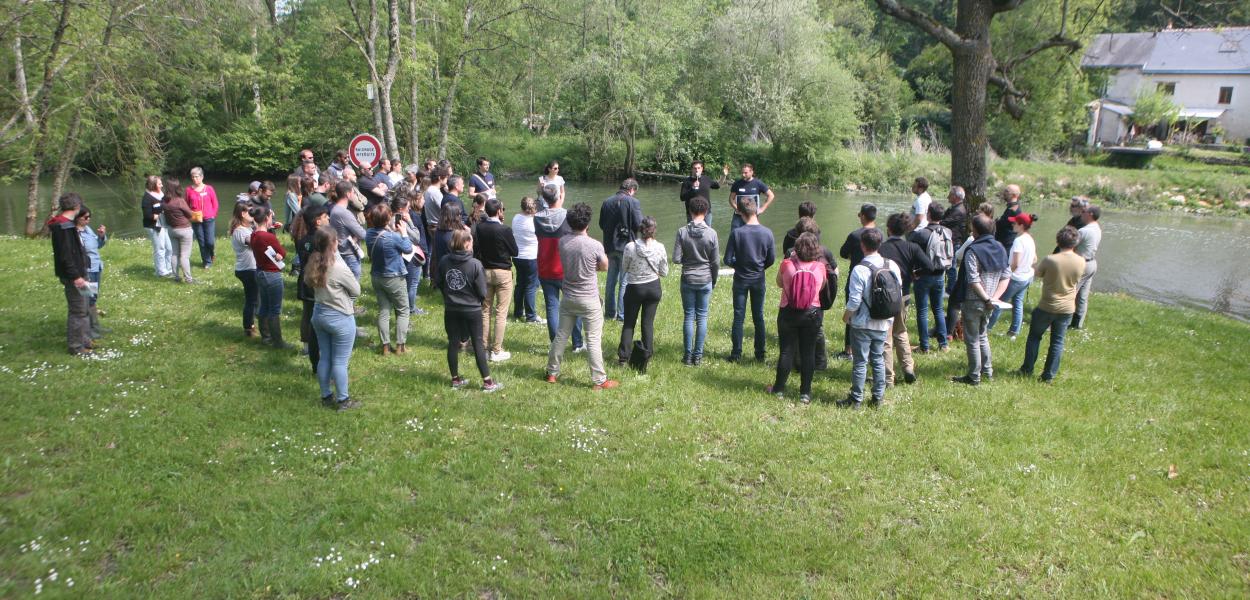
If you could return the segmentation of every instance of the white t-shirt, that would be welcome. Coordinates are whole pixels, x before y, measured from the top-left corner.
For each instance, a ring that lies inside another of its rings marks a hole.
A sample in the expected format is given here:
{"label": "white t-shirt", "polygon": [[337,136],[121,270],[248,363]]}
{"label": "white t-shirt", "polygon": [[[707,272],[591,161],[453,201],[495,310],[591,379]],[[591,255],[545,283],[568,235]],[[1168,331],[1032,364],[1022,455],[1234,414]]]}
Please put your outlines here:
{"label": "white t-shirt", "polygon": [[1012,271],[1011,279],[1017,281],[1028,281],[1034,277],[1034,264],[1036,260],[1036,253],[1035,240],[1027,233],[1016,236],[1010,251],[1010,257],[1016,257],[1017,268]]}
{"label": "white t-shirt", "polygon": [[925,191],[918,195],[915,199],[913,205],[913,213],[919,220],[916,226],[917,229],[925,227],[928,223],[927,216],[927,212],[932,200],[930,195]]}
{"label": "white t-shirt", "polygon": [[536,235],[533,215],[518,214],[513,217],[511,226],[518,249],[517,259],[533,260],[537,258],[538,244]]}

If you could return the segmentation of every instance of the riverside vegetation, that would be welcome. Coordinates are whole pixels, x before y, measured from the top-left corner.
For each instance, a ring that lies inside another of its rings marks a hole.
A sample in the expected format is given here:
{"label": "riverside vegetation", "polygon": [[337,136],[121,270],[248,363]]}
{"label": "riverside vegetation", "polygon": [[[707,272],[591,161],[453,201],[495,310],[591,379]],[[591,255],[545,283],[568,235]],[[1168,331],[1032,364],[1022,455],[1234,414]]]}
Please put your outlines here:
{"label": "riverside vegetation", "polygon": [[[610,366],[621,389],[591,393],[581,355],[570,355],[566,377],[555,387],[542,382],[546,328],[512,324],[507,335],[513,359],[492,369],[507,388],[497,395],[448,389],[438,297],[423,287],[419,304],[432,314],[414,319],[407,357],[380,357],[371,338],[352,357],[352,390],[363,409],[340,415],[320,408],[306,358],[263,348],[240,332],[241,292],[223,256],[217,269],[196,273],[207,285],[179,286],[153,278],[147,241],[118,239],[106,248],[101,304],[112,332],[92,361],[65,355],[62,292],[52,273],[47,240],[0,239],[0,407],[7,416],[0,424],[0,596],[185,597],[358,597],[817,596],[1147,596],[1244,597],[1250,593],[1250,422],[1250,325],[1215,315],[1102,294],[1093,297],[1088,330],[1070,332],[1061,377],[1049,386],[1007,375],[1021,360],[1024,340],[993,336],[997,379],[973,390],[945,380],[963,369],[963,352],[918,356],[919,383],[892,389],[882,410],[848,413],[819,402],[807,407],[763,393],[771,365],[724,363],[731,314],[727,281],[713,293],[708,362],[696,371],[681,366],[677,277],[667,278],[657,323],[657,353],[646,376]],[[849,363],[835,362],[815,379],[816,400],[842,397],[848,386]],[[294,331],[299,304],[287,301],[284,318]],[[604,346],[614,345],[620,326],[608,324]],[[368,322],[376,314],[373,294],[364,294]],[[831,340],[841,328],[829,317]],[[770,315],[779,295],[769,290]]]}

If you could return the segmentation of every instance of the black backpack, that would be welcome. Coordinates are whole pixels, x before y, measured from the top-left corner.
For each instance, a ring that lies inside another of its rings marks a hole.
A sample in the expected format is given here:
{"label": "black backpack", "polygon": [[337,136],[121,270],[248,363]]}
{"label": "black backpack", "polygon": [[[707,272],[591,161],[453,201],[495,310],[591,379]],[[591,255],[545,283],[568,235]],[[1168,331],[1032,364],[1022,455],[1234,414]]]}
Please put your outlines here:
{"label": "black backpack", "polygon": [[868,303],[870,317],[879,320],[888,319],[896,316],[902,311],[904,304],[901,282],[889,268],[891,261],[883,257],[883,267],[876,267],[865,259],[860,264],[869,268],[870,272],[868,287],[864,295],[864,302]]}

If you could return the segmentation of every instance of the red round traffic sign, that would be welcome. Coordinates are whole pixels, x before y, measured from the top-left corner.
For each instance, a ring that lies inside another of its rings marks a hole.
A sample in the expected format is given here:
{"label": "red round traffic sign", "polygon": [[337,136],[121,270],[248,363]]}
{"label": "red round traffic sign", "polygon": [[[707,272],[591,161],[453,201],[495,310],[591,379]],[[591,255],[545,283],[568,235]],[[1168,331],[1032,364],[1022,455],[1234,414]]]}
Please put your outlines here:
{"label": "red round traffic sign", "polygon": [[349,145],[348,152],[349,156],[353,163],[362,168],[366,167],[371,168],[377,165],[381,160],[383,153],[381,142],[374,136],[370,134],[364,133],[356,136],[352,139]]}

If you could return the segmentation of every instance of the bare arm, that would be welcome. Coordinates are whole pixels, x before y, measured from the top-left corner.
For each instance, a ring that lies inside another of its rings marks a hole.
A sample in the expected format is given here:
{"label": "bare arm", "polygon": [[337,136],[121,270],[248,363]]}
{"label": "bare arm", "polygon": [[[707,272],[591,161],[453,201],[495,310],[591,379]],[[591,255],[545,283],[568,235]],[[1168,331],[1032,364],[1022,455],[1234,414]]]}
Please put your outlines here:
{"label": "bare arm", "polygon": [[774,192],[770,188],[766,194],[766,200],[763,206],[759,208],[758,214],[760,215],[764,214],[775,198]]}

